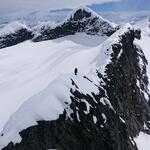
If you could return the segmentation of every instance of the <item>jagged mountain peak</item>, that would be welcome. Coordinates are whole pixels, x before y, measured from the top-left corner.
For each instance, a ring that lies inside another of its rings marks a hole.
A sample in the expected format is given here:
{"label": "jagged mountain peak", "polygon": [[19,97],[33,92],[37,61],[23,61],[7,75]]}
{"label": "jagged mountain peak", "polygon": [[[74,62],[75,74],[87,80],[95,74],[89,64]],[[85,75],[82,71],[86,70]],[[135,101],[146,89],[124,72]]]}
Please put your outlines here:
{"label": "jagged mountain peak", "polygon": [[[100,17],[98,14],[91,9],[87,7],[83,6],[81,6],[77,8],[72,11],[65,19],[66,20],[68,20],[72,18],[73,19],[74,18],[76,20],[80,19],[78,20],[80,20],[84,18],[96,17]],[[78,15],[80,16],[77,16]]]}
{"label": "jagged mountain peak", "polygon": [[96,19],[100,19],[102,21],[110,23],[113,27],[114,27],[118,26],[114,23],[112,23],[102,17],[90,8],[85,6],[81,6],[77,8],[72,11],[64,20],[65,21],[69,21],[71,20],[76,21],[80,21],[84,19],[91,19],[95,18]]}
{"label": "jagged mountain peak", "polygon": [[80,32],[81,33],[85,33],[90,35],[107,36],[105,37],[112,35],[117,29],[117,25],[108,21],[104,19],[95,12],[89,8],[85,7],[79,7],[71,12],[63,21],[52,26],[49,26],[47,29],[43,30],[43,26],[40,31],[40,32],[36,34],[33,40],[34,41],[36,42],[46,40],[54,39],[69,35],[72,35]]}
{"label": "jagged mountain peak", "polygon": [[34,42],[38,42],[40,41],[56,39],[62,37],[70,35],[73,35],[77,33],[85,33],[89,35],[95,35],[105,37],[107,37],[113,34],[117,29],[117,25],[108,21],[109,20],[104,19],[95,12],[89,8],[85,7],[81,7],[74,9],[62,22],[58,23],[45,22],[31,29],[30,29],[25,25],[17,21],[11,23],[7,25],[2,29],[0,31],[0,48],[3,48],[14,45],[26,40],[30,39]]}

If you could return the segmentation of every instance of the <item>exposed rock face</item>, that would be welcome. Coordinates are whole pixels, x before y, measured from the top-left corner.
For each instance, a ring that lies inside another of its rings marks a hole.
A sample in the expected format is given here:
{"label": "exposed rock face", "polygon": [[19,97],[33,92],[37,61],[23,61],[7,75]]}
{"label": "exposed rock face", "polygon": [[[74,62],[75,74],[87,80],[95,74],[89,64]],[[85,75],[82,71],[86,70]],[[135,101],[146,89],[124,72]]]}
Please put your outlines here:
{"label": "exposed rock face", "polygon": [[[32,32],[27,28],[23,25],[21,23],[15,22],[16,23],[12,23],[6,26],[3,30],[4,30],[6,31],[1,31],[0,34],[0,49],[3,48],[15,45],[22,42],[32,38],[33,36]],[[1,33],[2,32],[4,33]]]}
{"label": "exposed rock face", "polygon": [[[100,93],[91,93],[83,94],[77,84],[72,79],[72,89],[70,89],[71,96],[70,98],[72,102],[69,106],[73,112],[68,117],[66,109],[64,112],[56,121],[40,121],[38,126],[31,127],[21,132],[20,133],[22,139],[21,143],[14,145],[11,143],[2,150],[42,150],[55,148],[59,150],[138,150],[133,139],[140,131],[149,132],[149,106],[148,102],[144,96],[145,94],[149,95],[147,87],[148,83],[148,79],[146,73],[146,69],[147,61],[141,49],[134,44],[135,32],[133,29],[119,36],[120,42],[112,45],[112,52],[110,62],[105,68],[105,73],[101,74],[97,69],[97,75],[99,79],[99,85],[96,85]],[[87,82],[93,82],[85,76],[82,78],[87,79]],[[147,125],[147,129],[143,128]]]}
{"label": "exposed rock face", "polygon": [[116,30],[116,29],[115,25],[104,19],[91,10],[87,8],[80,8],[72,12],[72,14],[67,17],[64,21],[52,27],[51,26],[46,28],[41,28],[41,30],[39,34],[33,38],[33,41],[36,42],[46,40],[54,39],[65,36],[70,35],[72,35],[78,32],[83,32],[87,34],[94,35],[109,36],[115,32]]}

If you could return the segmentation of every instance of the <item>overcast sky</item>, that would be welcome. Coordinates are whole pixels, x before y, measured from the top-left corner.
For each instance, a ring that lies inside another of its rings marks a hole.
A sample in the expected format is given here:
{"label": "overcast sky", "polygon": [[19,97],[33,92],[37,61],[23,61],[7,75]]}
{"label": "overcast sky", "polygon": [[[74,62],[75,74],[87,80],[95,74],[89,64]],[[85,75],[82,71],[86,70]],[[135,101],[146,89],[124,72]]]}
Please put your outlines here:
{"label": "overcast sky", "polygon": [[100,4],[108,2],[114,2],[119,0],[0,0],[0,13],[5,13],[14,11],[27,10],[35,10],[52,9],[57,9],[70,8],[74,8],[80,6],[87,5]]}
{"label": "overcast sky", "polygon": [[0,0],[0,14],[3,14],[17,11],[40,10],[60,9],[69,8],[74,8],[80,6],[87,5],[93,8],[93,9],[102,10],[150,10],[150,0]]}

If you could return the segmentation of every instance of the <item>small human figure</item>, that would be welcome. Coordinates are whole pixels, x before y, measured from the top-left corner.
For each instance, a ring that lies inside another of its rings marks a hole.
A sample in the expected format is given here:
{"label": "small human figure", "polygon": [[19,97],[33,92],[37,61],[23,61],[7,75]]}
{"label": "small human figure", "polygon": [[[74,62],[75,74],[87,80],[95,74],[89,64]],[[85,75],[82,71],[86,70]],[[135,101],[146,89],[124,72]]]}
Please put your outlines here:
{"label": "small human figure", "polygon": [[76,76],[78,72],[77,68],[75,68],[74,73]]}
{"label": "small human figure", "polygon": [[149,23],[149,29],[150,27],[150,16],[148,21]]}

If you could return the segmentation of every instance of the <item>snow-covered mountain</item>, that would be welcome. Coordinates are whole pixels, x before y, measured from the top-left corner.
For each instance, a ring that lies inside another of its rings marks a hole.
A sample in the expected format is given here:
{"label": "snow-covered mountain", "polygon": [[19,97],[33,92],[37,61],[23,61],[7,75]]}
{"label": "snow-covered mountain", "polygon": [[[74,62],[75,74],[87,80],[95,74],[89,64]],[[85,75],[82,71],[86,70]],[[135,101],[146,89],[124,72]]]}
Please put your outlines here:
{"label": "snow-covered mountain", "polygon": [[114,33],[117,29],[117,25],[108,21],[108,20],[103,19],[103,18],[94,12],[90,9],[85,7],[80,7],[71,12],[63,21],[57,24],[53,25],[51,25],[45,29],[44,25],[39,32],[39,29],[37,35],[33,39],[34,42],[40,41],[54,39],[69,35],[72,35],[79,32],[83,32],[90,35],[109,36]]}
{"label": "snow-covered mountain", "polygon": [[58,23],[51,22],[47,21],[48,22],[43,22],[36,26],[31,29],[30,28],[25,26],[25,25],[18,22],[13,22],[7,25],[3,28],[0,31],[0,48],[2,48],[14,45],[18,43],[20,43],[26,40],[32,39],[32,41],[37,42],[47,40],[55,39],[69,35],[72,35],[78,33],[85,33],[91,35],[105,36],[107,37],[114,33],[117,29],[118,28],[116,24],[110,22],[104,19],[90,9],[85,7],[81,7],[76,9],[67,16],[62,22]]}
{"label": "snow-covered mountain", "polygon": [[[149,88],[150,68],[149,64],[150,59],[149,55],[150,41],[150,37],[142,30],[129,24],[126,24],[116,31],[116,26],[96,14],[92,11],[86,8],[79,8],[74,11],[62,22],[56,25],[49,22],[43,24],[32,30],[32,33],[41,29],[40,35],[39,42],[34,42],[30,40],[10,47],[2,48],[0,55],[0,99],[4,100],[0,106],[0,130],[2,130],[0,137],[0,149],[5,150],[43,150],[47,149],[78,150],[146,150],[149,141],[141,141],[145,138],[149,139],[150,127]],[[63,28],[67,26],[79,24],[79,25],[72,28]],[[48,37],[51,35],[56,35],[55,39]],[[61,32],[56,31],[57,27],[61,28]]]}

